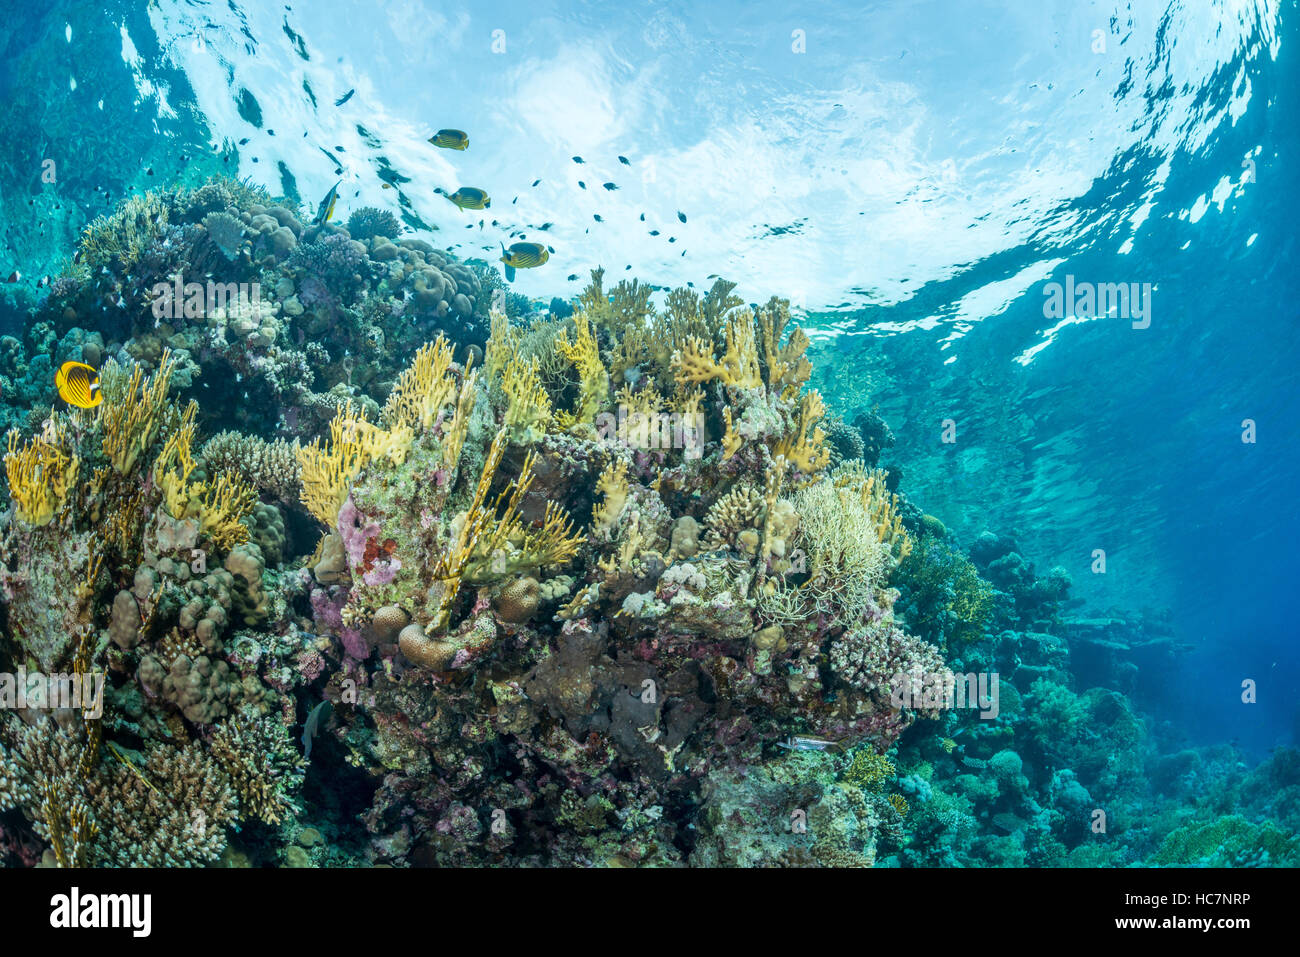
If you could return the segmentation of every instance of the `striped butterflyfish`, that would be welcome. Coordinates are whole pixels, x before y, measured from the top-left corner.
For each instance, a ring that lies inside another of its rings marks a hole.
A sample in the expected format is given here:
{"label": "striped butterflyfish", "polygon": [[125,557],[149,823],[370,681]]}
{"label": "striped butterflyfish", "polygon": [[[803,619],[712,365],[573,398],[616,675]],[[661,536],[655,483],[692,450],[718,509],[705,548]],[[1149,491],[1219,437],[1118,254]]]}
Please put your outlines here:
{"label": "striped butterflyfish", "polygon": [[530,242],[517,242],[507,248],[502,244],[503,255],[499,258],[505,265],[505,273],[507,280],[513,282],[518,268],[531,268],[539,266],[548,261],[549,257],[548,248],[542,244]]}
{"label": "striped butterflyfish", "polygon": [[491,203],[489,196],[484,190],[472,187],[460,187],[455,193],[445,194],[450,201],[462,209],[470,209],[479,210],[489,208]]}
{"label": "striped butterflyfish", "polygon": [[341,184],[341,179],[329,192],[320,204],[314,223],[316,225],[322,225],[330,220],[333,214],[338,195],[338,191]]}
{"label": "striped butterflyfish", "polygon": [[427,141],[437,147],[465,151],[469,144],[468,136],[464,131],[452,129],[441,129]]}
{"label": "striped butterflyfish", "polygon": [[77,407],[87,409],[97,407],[103,400],[98,373],[92,366],[76,361],[69,361],[64,363],[56,373],[56,385],[59,396],[66,402]]}

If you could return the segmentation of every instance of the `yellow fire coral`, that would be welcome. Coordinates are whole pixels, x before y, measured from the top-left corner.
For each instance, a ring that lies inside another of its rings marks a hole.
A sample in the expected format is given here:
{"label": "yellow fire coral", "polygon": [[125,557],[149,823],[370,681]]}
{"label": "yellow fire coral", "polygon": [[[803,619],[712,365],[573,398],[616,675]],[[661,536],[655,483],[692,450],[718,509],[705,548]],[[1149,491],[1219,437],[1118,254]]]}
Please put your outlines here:
{"label": "yellow fire coral", "polygon": [[52,414],[50,426],[43,435],[34,436],[30,441],[20,446],[18,430],[8,432],[8,452],[4,459],[10,494],[18,518],[32,526],[46,525],[62,509],[76,480],[79,469],[79,461],[76,455],[67,453],[60,448],[62,433],[56,414]]}
{"label": "yellow fire coral", "polygon": [[319,437],[310,445],[296,450],[302,471],[302,502],[310,513],[332,529],[337,524],[338,513],[349,492],[352,483],[365,465],[378,458],[385,457],[397,465],[404,461],[411,439],[411,432],[403,426],[398,426],[391,432],[380,429],[367,421],[348,404],[339,407],[330,425],[331,435],[328,445],[323,446]]}
{"label": "yellow fire coral", "polygon": [[566,561],[574,556],[584,539],[582,534],[574,534],[571,523],[563,509],[553,501],[548,502],[540,528],[530,528],[519,518],[523,499],[534,478],[535,451],[527,456],[517,478],[506,486],[490,505],[486,499],[506,447],[506,431],[501,429],[491,444],[471,506],[453,521],[453,540],[433,568],[433,576],[445,584],[437,614],[426,630],[429,635],[444,629],[461,582],[483,583],[502,579],[511,575]]}
{"label": "yellow fire coral", "polygon": [[117,473],[127,475],[156,438],[167,403],[170,377],[176,364],[168,349],[162,355],[157,371],[146,380],[137,364],[128,380],[123,369],[112,359],[101,370],[100,380],[104,399],[100,406],[103,429],[103,449]]}
{"label": "yellow fire coral", "polygon": [[466,363],[464,377],[454,413],[450,421],[445,425],[441,448],[443,465],[448,469],[454,469],[458,463],[461,451],[469,426],[469,419],[475,404],[478,375],[477,370],[470,372],[471,361]]}
{"label": "yellow fire coral", "polygon": [[747,311],[743,311],[728,321],[726,328],[726,350],[721,360],[715,359],[713,349],[708,341],[692,336],[673,357],[672,362],[679,384],[699,384],[718,379],[728,386],[744,389],[754,388],[763,384],[755,345],[753,316]]}
{"label": "yellow fire coral", "polygon": [[823,443],[825,436],[823,430],[815,424],[822,419],[826,410],[820,394],[814,389],[802,397],[797,415],[796,428],[777,441],[772,450],[774,455],[783,457],[805,474],[812,474],[825,467],[829,463],[830,451]]}
{"label": "yellow fire coral", "polygon": [[248,530],[241,520],[252,513],[257,500],[256,494],[251,487],[230,473],[224,473],[214,481],[191,483],[189,479],[195,468],[192,452],[197,404],[192,401],[182,415],[180,426],[171,435],[154,465],[154,479],[163,491],[166,510],[175,520],[198,518],[201,533],[209,538],[218,548],[229,549],[248,540]]}
{"label": "yellow fire coral", "polygon": [[758,329],[761,352],[767,383],[770,388],[799,388],[810,379],[812,368],[811,362],[803,355],[811,342],[802,329],[797,327],[793,330],[783,346],[781,340],[790,318],[788,301],[773,297],[766,305],[759,308],[755,320]]}
{"label": "yellow fire coral", "polygon": [[628,498],[629,490],[627,461],[618,460],[609,463],[602,472],[597,481],[596,490],[602,497],[602,501],[593,507],[593,527],[602,530],[609,530],[618,519]]}
{"label": "yellow fire coral", "polygon": [[556,413],[556,421],[562,428],[571,429],[576,425],[592,423],[609,396],[608,376],[601,360],[595,333],[584,311],[580,311],[573,316],[575,324],[575,337],[571,342],[566,331],[555,342],[556,350],[578,371],[580,392],[578,403],[574,411]]}
{"label": "yellow fire coral", "polygon": [[542,386],[538,372],[539,360],[535,355],[528,360],[516,355],[510,359],[504,370],[502,388],[507,400],[504,422],[511,439],[519,444],[529,444],[537,441],[544,436],[552,416],[550,399]]}
{"label": "yellow fire coral", "polygon": [[440,410],[452,397],[455,391],[455,383],[449,372],[452,356],[452,347],[444,336],[440,335],[433,343],[427,343],[417,351],[414,361],[397,379],[383,410],[383,419],[393,430],[406,429],[413,435],[428,430]]}
{"label": "yellow fire coral", "polygon": [[44,787],[42,804],[38,810],[48,832],[53,853],[58,866],[62,868],[81,868],[89,865],[93,846],[99,831],[85,802],[79,796],[75,796],[66,812],[56,793],[53,783],[47,780]]}
{"label": "yellow fire coral", "polygon": [[484,366],[490,384],[494,382],[503,372],[513,357],[519,354],[522,338],[520,332],[511,325],[506,314],[494,308],[490,314],[490,334],[484,353]]}

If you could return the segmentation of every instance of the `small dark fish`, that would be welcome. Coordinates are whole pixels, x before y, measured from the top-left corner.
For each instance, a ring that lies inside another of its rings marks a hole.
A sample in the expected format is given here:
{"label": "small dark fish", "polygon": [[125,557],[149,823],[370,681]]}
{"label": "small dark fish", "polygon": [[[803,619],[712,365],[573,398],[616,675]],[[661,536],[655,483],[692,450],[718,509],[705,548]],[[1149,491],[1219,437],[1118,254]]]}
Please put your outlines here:
{"label": "small dark fish", "polygon": [[602,184],[603,188],[609,191],[614,191],[620,188],[615,183],[611,182],[607,182]]}
{"label": "small dark fish", "polygon": [[542,179],[536,179],[538,180],[534,180],[530,186],[535,187],[540,184],[541,180]]}
{"label": "small dark fish", "polygon": [[269,136],[275,136],[275,131],[272,129],[268,128],[266,131]]}
{"label": "small dark fish", "polygon": [[355,89],[350,89],[344,95],[335,101],[335,106],[340,106],[346,103],[355,94]]}
{"label": "small dark fish", "polygon": [[669,243],[675,243],[676,239],[675,237],[670,236],[668,240]]}
{"label": "small dark fish", "polygon": [[624,155],[618,155],[618,161],[624,165],[630,165],[629,161]]}
{"label": "small dark fish", "polygon": [[645,222],[646,217],[644,213],[641,213],[639,218],[641,222]]}
{"label": "small dark fish", "polygon": [[579,156],[575,156],[571,158],[575,163],[579,164],[583,164],[584,160]]}
{"label": "small dark fish", "polygon": [[518,198],[517,196],[512,199],[512,205],[517,204],[517,200]]}
{"label": "small dark fish", "polygon": [[603,222],[603,221],[602,217],[598,214],[593,214],[593,219],[597,222]]}
{"label": "small dark fish", "polygon": [[336,145],[333,149],[337,152],[345,152],[344,148],[340,145]]}
{"label": "small dark fish", "polygon": [[245,145],[250,142],[249,138],[245,137],[238,141],[238,145]]}
{"label": "small dark fish", "polygon": [[146,170],[146,175],[150,176],[154,176],[154,172],[152,168],[151,167]]}
{"label": "small dark fish", "polygon": [[566,277],[568,281],[575,281],[580,277],[576,274],[570,274]]}
{"label": "small dark fish", "polygon": [[49,285],[50,278],[47,274],[39,280],[37,284],[38,289]]}
{"label": "small dark fish", "polygon": [[652,230],[648,232],[650,236],[656,236],[660,235],[659,231],[657,230]]}
{"label": "small dark fish", "polygon": [[680,222],[684,224],[687,222],[687,218],[685,214],[678,210],[677,215]]}
{"label": "small dark fish", "polygon": [[15,283],[21,280],[21,273],[17,271],[13,271],[5,282],[10,283]]}
{"label": "small dark fish", "polygon": [[586,188],[585,182],[581,181],[578,181],[578,184],[584,191]]}
{"label": "small dark fish", "polygon": [[383,189],[392,189],[393,187],[391,183],[384,182],[381,187]]}

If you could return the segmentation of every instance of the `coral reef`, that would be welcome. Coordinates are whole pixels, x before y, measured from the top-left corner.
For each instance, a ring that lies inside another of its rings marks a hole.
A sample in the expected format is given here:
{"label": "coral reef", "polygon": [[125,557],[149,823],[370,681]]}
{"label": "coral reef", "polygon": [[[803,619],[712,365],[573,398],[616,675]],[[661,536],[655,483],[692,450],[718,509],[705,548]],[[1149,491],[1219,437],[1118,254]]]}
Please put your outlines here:
{"label": "coral reef", "polygon": [[[542,309],[503,288],[499,275],[406,236],[392,214],[360,208],[343,225],[313,224],[297,203],[227,179],[139,196],[86,226],[79,255],[36,307],[23,339],[0,339],[0,375],[15,396],[5,461],[9,508],[0,517],[0,666],[105,678],[102,716],[63,706],[36,715],[0,709],[0,830],[0,856],[65,865],[689,865],[822,866],[1295,862],[1296,847],[1281,822],[1300,823],[1300,761],[1287,749],[1251,773],[1256,798],[1243,798],[1230,757],[1189,751],[1153,760],[1154,729],[1123,693],[1125,655],[1088,657],[1118,619],[1070,619],[1069,577],[1056,569],[1041,578],[1010,538],[984,534],[968,547],[900,491],[900,472],[879,465],[895,437],[873,411],[846,423],[811,386],[810,342],[780,298],[748,305],[727,281],[665,293],[631,279],[607,289],[600,269],[578,298]],[[71,358],[99,367],[104,401],[93,410],[54,410],[53,368]],[[998,689],[963,710],[924,691],[995,674]],[[1193,816],[1169,811],[1147,787],[1161,790],[1206,795]],[[1123,622],[1132,649],[1160,641],[1158,621]],[[1146,801],[1157,824],[1137,828],[1125,810]],[[189,280],[210,273],[224,286],[219,302]]]}

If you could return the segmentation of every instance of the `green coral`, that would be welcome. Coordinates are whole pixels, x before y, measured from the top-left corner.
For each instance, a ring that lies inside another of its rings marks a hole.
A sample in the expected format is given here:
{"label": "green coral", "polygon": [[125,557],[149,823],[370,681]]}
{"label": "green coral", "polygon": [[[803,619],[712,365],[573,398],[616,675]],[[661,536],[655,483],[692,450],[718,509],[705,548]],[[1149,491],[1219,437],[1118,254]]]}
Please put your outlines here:
{"label": "green coral", "polygon": [[895,767],[886,754],[878,754],[868,749],[860,749],[855,751],[850,763],[843,773],[843,777],[846,782],[865,790],[878,790],[883,783],[895,773]]}
{"label": "green coral", "polygon": [[1167,866],[1235,867],[1252,866],[1296,866],[1300,861],[1300,840],[1280,829],[1271,821],[1260,824],[1254,823],[1239,815],[1227,815],[1210,822],[1183,826],[1170,833],[1151,859],[1152,863]]}
{"label": "green coral", "polygon": [[922,522],[927,531],[900,566],[895,577],[903,597],[903,605],[911,630],[927,641],[946,648],[982,639],[994,611],[994,587],[979,576],[974,565],[968,558],[941,539],[933,525],[943,526],[934,518],[930,523]]}

